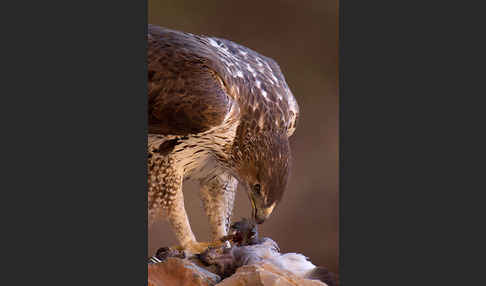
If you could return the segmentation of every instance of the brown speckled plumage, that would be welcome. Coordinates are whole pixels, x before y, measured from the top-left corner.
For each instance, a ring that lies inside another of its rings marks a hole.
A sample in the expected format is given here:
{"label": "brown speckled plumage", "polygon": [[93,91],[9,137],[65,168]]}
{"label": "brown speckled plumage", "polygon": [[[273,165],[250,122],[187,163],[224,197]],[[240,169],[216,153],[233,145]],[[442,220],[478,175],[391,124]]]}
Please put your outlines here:
{"label": "brown speckled plumage", "polygon": [[261,223],[268,217],[282,196],[286,186],[289,171],[290,153],[288,138],[294,132],[299,111],[297,103],[287,85],[278,65],[274,61],[247,48],[224,39],[194,35],[149,25],[148,32],[148,115],[149,121],[148,156],[148,204],[150,221],[159,216],[167,216],[181,245],[190,250],[197,250],[197,244],[186,215],[182,192],[182,181],[189,178],[199,180],[201,187],[201,196],[214,239],[227,234],[238,182],[247,188],[255,220]]}

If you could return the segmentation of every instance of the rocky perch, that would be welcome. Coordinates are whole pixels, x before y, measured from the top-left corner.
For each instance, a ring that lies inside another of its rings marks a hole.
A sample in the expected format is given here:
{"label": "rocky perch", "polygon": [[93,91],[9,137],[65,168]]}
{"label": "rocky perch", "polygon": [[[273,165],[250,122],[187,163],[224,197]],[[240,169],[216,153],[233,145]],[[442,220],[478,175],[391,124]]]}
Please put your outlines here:
{"label": "rocky perch", "polygon": [[318,280],[315,280],[299,277],[287,271],[282,270],[269,263],[258,263],[239,267],[234,274],[222,280],[220,276],[206,270],[187,260],[176,258],[168,258],[166,261],[154,264],[149,264],[148,269],[148,286],[155,286],[169,285],[178,286],[277,286],[331,286]]}
{"label": "rocky perch", "polygon": [[187,258],[184,252],[165,248],[160,249],[155,256],[149,260],[148,271],[148,286],[154,286],[215,286],[336,286],[334,274],[329,272],[326,268],[313,265],[303,254],[291,253],[282,254],[274,241],[269,238],[258,238],[256,225],[246,219],[232,225],[232,234],[224,238],[231,246],[222,246],[218,248],[211,248],[200,254]]}

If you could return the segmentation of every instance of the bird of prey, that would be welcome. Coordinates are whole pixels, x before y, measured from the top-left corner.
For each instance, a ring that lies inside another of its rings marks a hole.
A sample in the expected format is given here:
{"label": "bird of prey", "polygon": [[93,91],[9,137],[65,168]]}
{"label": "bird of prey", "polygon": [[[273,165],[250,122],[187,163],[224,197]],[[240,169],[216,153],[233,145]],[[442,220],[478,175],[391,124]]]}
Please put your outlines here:
{"label": "bird of prey", "polygon": [[197,241],[191,229],[185,209],[182,188],[183,179],[199,180],[201,188],[200,193],[204,208],[210,224],[212,239],[216,241],[228,233],[235,195],[238,184],[246,189],[252,206],[252,217],[256,223],[264,223],[281,199],[288,181],[291,155],[288,139],[294,132],[299,114],[299,107],[278,65],[275,61],[241,45],[225,39],[196,35],[149,25],[147,38],[148,42],[147,58],[148,62],[148,208],[150,225],[156,217],[167,217],[182,249],[192,253],[200,253],[210,244]]}

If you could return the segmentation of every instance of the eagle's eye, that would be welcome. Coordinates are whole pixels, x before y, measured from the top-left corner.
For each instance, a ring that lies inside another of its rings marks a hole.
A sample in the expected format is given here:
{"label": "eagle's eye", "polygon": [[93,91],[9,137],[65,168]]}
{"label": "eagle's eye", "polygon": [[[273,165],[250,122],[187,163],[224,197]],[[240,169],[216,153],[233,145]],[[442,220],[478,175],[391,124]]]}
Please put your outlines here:
{"label": "eagle's eye", "polygon": [[256,184],[253,186],[253,190],[256,194],[261,195],[261,186],[260,184]]}

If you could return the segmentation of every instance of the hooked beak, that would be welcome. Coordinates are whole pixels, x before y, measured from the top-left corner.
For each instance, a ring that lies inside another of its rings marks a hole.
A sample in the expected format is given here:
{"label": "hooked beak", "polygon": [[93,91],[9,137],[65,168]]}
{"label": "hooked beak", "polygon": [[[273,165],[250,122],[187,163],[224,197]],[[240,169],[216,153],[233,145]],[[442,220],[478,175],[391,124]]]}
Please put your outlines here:
{"label": "hooked beak", "polygon": [[252,208],[252,216],[257,224],[262,224],[270,216],[273,211],[274,207],[275,207],[276,203],[274,203],[270,206],[266,208],[258,208],[255,203],[253,199],[249,199],[251,200]]}

